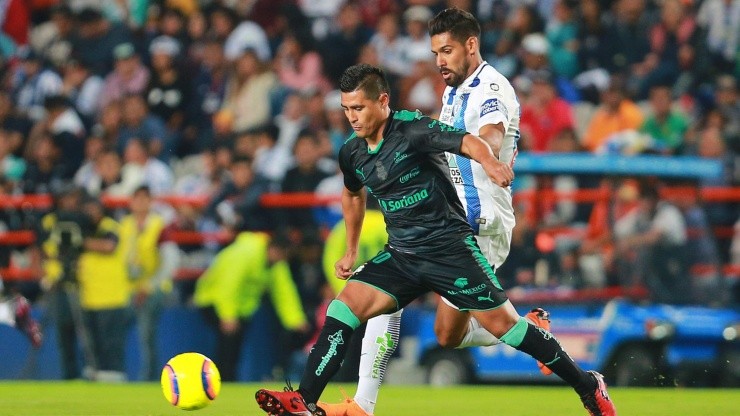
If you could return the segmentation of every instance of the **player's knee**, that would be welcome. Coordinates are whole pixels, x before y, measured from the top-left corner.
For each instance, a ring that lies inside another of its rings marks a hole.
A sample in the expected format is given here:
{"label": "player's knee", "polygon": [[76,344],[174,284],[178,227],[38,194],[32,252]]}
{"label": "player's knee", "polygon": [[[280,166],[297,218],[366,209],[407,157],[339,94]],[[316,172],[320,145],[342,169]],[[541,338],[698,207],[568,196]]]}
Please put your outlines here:
{"label": "player's knee", "polygon": [[451,331],[446,327],[435,323],[434,329],[439,345],[444,348],[456,348],[462,341],[464,334],[458,334]]}

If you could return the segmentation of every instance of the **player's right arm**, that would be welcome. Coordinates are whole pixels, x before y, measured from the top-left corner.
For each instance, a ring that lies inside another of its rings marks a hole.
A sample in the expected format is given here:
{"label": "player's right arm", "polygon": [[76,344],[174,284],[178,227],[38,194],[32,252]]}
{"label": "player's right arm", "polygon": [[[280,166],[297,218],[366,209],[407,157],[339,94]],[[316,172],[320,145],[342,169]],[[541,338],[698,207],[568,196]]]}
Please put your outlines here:
{"label": "player's right arm", "polygon": [[503,123],[499,123],[495,124],[487,124],[479,128],[479,137],[485,141],[490,146],[493,153],[496,158],[499,159],[499,155],[503,144],[505,132],[505,128]]}
{"label": "player's right arm", "polygon": [[463,137],[460,152],[465,156],[481,164],[487,174],[493,182],[502,187],[505,187],[510,185],[514,177],[513,171],[509,165],[499,161],[494,155],[490,145],[485,141],[479,137],[471,134],[467,134]]}
{"label": "player's right arm", "polygon": [[345,254],[335,265],[335,272],[337,277],[341,279],[346,279],[350,277],[353,272],[352,268],[357,258],[358,252],[360,234],[365,213],[367,195],[364,186],[355,192],[345,187],[342,194],[342,207],[346,230],[346,250]]}

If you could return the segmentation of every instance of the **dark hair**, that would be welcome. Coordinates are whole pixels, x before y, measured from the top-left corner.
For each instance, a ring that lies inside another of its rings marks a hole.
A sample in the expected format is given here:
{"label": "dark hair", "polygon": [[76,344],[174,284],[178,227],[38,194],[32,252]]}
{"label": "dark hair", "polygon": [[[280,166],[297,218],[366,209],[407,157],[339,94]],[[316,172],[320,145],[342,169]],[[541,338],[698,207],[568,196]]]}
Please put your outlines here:
{"label": "dark hair", "polygon": [[362,90],[367,98],[375,100],[383,93],[389,93],[389,86],[383,70],[377,67],[366,64],[357,64],[346,69],[342,75],[339,82],[340,90],[345,93],[352,92],[358,90]]}
{"label": "dark hair", "polygon": [[151,191],[150,186],[146,184],[142,184],[137,187],[131,195],[135,195],[141,192],[145,193],[147,196],[151,197],[152,195]]}
{"label": "dark hair", "polygon": [[437,14],[428,24],[429,31],[429,35],[432,36],[448,32],[452,38],[462,43],[471,37],[475,37],[480,38],[481,30],[479,23],[473,15],[466,11],[455,8],[448,8]]}

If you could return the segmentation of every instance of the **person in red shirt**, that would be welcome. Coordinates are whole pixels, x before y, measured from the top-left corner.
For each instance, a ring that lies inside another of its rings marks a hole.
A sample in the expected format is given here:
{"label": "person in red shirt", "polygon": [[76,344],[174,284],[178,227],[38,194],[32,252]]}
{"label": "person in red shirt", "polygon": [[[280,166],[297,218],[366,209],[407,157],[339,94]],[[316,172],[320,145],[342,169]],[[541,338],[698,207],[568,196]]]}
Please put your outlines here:
{"label": "person in red shirt", "polygon": [[531,75],[532,86],[528,99],[523,103],[520,128],[523,133],[530,135],[530,140],[533,152],[544,152],[548,150],[551,142],[562,130],[575,128],[574,120],[570,104],[558,96],[554,85],[552,75],[549,71],[541,70]]}

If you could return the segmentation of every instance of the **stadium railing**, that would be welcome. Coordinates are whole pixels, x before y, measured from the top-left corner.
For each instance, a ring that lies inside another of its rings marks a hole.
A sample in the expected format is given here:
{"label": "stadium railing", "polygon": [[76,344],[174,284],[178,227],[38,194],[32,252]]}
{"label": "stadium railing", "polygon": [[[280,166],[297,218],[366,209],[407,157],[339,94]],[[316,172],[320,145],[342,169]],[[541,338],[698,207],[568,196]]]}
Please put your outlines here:
{"label": "stadium railing", "polygon": [[[603,188],[562,192],[550,189],[525,190],[515,193],[515,201],[531,204],[543,201],[555,202],[564,201],[587,204],[609,201],[614,197],[614,191]],[[339,196],[322,196],[311,193],[270,193],[262,196],[261,203],[265,208],[307,208],[330,205],[341,201]],[[699,199],[704,202],[721,203],[740,203],[740,187],[666,187],[661,190],[661,197],[669,200],[681,197],[687,193],[698,193]],[[644,297],[643,288],[612,288],[562,292],[563,301],[571,301],[587,298],[595,300],[617,297]],[[11,209],[35,211],[42,211],[50,209],[52,205],[51,195],[29,195],[11,196],[0,199],[0,209]],[[226,232],[205,233],[193,231],[177,231],[172,234],[173,241],[180,245],[202,245],[207,242],[215,242],[222,245],[228,244],[234,236]],[[35,243],[36,237],[32,229],[0,232],[0,246],[26,247]],[[6,281],[21,280],[32,281],[40,278],[37,271],[12,265],[0,270],[0,274]],[[204,196],[181,196],[169,195],[158,198],[159,201],[176,206],[186,204],[196,208],[204,208],[208,202],[208,198]],[[583,230],[575,227],[562,226],[545,228],[540,231],[555,236],[581,237]],[[174,279],[183,280],[197,279],[202,273],[204,269],[194,268],[179,268]],[[721,272],[727,279],[740,279],[740,265],[728,264],[721,267]],[[698,276],[711,274],[717,271],[717,266],[709,264],[698,264],[692,268],[691,273]],[[129,198],[118,198],[104,197],[103,202],[108,208],[124,208],[128,206]],[[731,239],[734,235],[734,227],[715,227],[713,231],[717,239]],[[545,296],[552,301],[554,295],[550,292],[546,294],[526,293],[523,300],[538,300],[537,296]]]}

